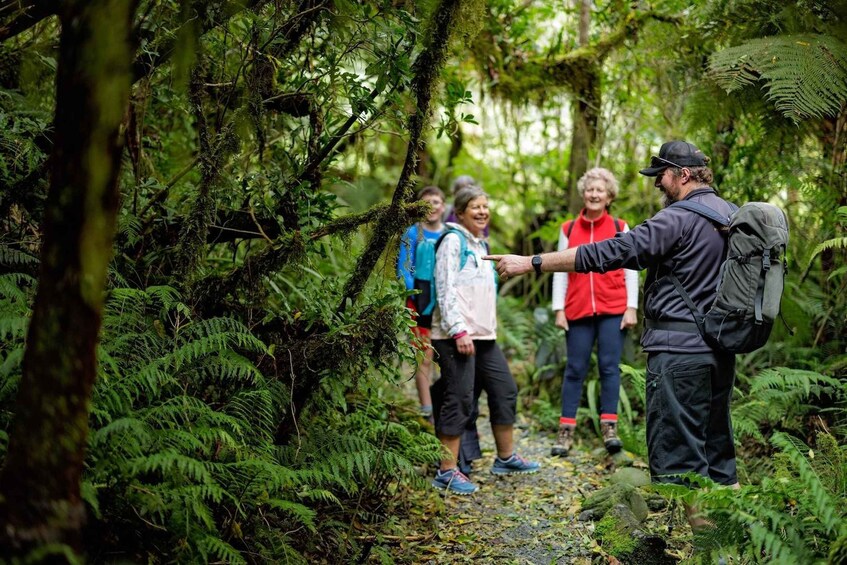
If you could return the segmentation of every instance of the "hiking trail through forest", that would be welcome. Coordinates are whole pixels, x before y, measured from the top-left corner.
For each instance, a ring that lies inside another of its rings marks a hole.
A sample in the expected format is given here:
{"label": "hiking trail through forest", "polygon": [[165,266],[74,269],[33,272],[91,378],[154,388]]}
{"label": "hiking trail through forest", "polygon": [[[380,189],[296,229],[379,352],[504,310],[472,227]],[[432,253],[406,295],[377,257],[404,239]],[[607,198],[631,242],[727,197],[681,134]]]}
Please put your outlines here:
{"label": "hiking trail through forest", "polygon": [[[595,522],[578,520],[584,498],[607,485],[617,465],[607,454],[592,427],[583,424],[578,430],[574,448],[567,458],[549,456],[554,434],[537,428],[527,417],[519,413],[515,431],[515,442],[518,454],[543,464],[538,473],[529,475],[495,476],[489,472],[496,452],[487,416],[487,408],[484,395],[480,403],[481,414],[478,422],[483,458],[475,462],[470,478],[480,489],[470,497],[446,494],[431,487],[410,493],[409,526],[405,540],[392,548],[392,558],[398,563],[438,564],[443,563],[564,564],[621,563],[617,559],[607,554],[594,539]],[[665,510],[648,516],[645,527],[654,532],[662,532],[668,543],[667,556],[675,560],[686,556],[689,529],[680,527],[684,521],[679,512]],[[634,467],[646,475],[646,463],[623,451],[614,459],[622,465]],[[432,477],[434,469],[427,471],[427,483]],[[675,525],[677,536],[671,536]]]}

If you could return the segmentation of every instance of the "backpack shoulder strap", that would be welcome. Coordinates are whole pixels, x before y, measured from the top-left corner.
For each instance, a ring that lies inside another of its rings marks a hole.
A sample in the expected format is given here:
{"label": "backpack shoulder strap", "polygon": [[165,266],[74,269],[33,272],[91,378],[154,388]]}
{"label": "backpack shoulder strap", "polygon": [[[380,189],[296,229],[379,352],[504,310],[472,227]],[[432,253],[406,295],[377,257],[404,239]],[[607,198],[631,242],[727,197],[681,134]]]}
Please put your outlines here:
{"label": "backpack shoulder strap", "polygon": [[459,230],[454,228],[450,228],[438,237],[435,248],[437,252],[443,240],[447,235],[452,233],[457,235],[460,243],[460,248],[459,253],[460,261],[459,270],[461,271],[467,263],[467,259],[469,255],[473,255],[472,251],[468,250],[466,236]]}
{"label": "backpack shoulder strap", "polygon": [[564,225],[568,227],[565,230],[566,234],[565,234],[568,239],[570,239],[571,234],[573,230],[575,222],[574,220],[568,220]]}
{"label": "backpack shoulder strap", "polygon": [[670,206],[688,210],[708,219],[721,226],[728,227],[730,223],[730,218],[719,213],[710,207],[697,202],[683,200],[675,202]]}
{"label": "backpack shoulder strap", "polygon": [[619,218],[615,218],[613,217],[616,233],[622,232],[623,230],[622,226],[623,222]]}

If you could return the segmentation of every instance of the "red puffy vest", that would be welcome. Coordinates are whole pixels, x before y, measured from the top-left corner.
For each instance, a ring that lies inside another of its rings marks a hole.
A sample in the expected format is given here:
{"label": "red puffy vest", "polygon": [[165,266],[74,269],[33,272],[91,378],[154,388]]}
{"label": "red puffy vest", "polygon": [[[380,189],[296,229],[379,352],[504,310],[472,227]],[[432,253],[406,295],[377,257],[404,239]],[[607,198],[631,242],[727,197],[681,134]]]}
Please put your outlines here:
{"label": "red puffy vest", "polygon": [[[593,315],[622,315],[627,305],[627,297],[623,270],[619,269],[605,273],[568,273],[568,282],[565,300],[565,315],[568,320],[575,320]],[[577,218],[562,225],[563,232],[568,238],[568,247],[573,248],[583,244],[598,242],[615,236],[617,231],[622,231],[625,225],[622,220],[617,220],[620,230],[616,226],[616,220],[606,212],[599,218],[593,221],[586,218],[583,209]]]}

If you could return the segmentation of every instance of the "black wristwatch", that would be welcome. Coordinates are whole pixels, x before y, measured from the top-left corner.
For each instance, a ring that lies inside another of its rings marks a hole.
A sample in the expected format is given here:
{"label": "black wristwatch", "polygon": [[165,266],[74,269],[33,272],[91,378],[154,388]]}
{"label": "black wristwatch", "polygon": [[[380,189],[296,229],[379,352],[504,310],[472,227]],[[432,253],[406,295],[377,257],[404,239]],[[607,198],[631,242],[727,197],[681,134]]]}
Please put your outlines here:
{"label": "black wristwatch", "polygon": [[536,255],[531,258],[531,263],[537,275],[541,275],[542,271],[541,272],[542,258],[540,255]]}

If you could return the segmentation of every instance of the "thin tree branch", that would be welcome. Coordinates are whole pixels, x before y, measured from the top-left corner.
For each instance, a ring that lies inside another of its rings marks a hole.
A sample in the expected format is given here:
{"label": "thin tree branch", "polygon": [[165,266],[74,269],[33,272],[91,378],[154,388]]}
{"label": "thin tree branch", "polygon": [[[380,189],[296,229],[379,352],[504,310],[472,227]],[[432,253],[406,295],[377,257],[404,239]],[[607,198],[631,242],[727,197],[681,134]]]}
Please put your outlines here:
{"label": "thin tree branch", "polygon": [[7,0],[0,4],[0,14],[4,19],[10,13],[14,15],[11,20],[0,25],[0,42],[7,40],[31,28],[44,19],[57,14],[63,3],[55,0],[31,0],[25,4],[18,0]]}
{"label": "thin tree branch", "polygon": [[413,83],[413,90],[416,96],[416,109],[409,119],[410,138],[407,147],[405,162],[396,186],[388,213],[378,222],[369,241],[345,287],[344,293],[337,309],[341,313],[358,298],[390,239],[407,225],[409,218],[403,214],[402,203],[413,200],[411,177],[416,168],[419,150],[424,146],[423,131],[430,120],[432,93],[447,56],[450,35],[460,6],[460,0],[443,0],[435,13],[427,47],[416,60],[413,68],[415,72]]}

